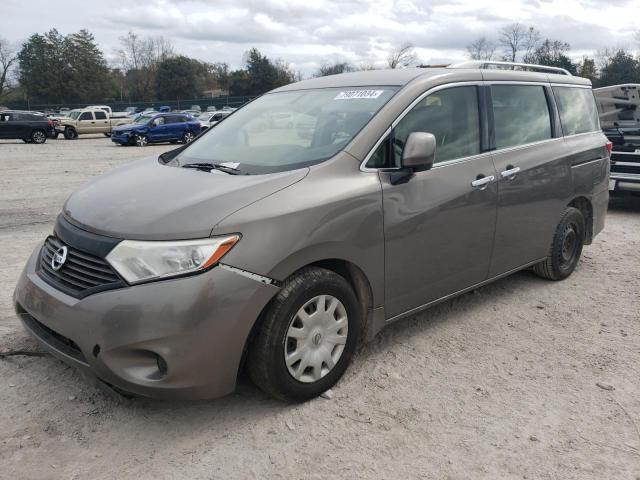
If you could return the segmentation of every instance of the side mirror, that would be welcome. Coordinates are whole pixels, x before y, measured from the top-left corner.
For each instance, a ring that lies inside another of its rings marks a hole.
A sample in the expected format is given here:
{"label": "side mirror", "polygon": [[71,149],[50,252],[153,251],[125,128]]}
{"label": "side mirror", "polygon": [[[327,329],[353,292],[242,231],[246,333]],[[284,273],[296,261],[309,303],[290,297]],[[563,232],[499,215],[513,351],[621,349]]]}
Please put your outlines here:
{"label": "side mirror", "polygon": [[402,167],[414,171],[423,171],[431,169],[434,163],[436,148],[436,139],[433,134],[424,132],[411,132],[407,139],[403,150],[402,159]]}

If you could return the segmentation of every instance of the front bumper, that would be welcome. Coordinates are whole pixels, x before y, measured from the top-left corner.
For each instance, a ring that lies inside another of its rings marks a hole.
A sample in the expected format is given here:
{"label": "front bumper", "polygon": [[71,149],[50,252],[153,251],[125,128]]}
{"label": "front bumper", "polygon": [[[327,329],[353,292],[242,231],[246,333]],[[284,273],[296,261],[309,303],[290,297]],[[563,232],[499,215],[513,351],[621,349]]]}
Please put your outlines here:
{"label": "front bumper", "polygon": [[114,134],[112,131],[111,140],[112,142],[117,143],[123,145],[127,145],[132,143],[133,141],[133,136],[128,134]]}
{"label": "front bumper", "polygon": [[45,348],[58,358],[83,370],[94,374],[102,380],[124,391],[148,397],[192,399],[218,397],[233,392],[246,340],[261,311],[278,290],[276,286],[262,283],[224,268],[216,267],[202,274],[138,285],[99,293],[80,299],[69,296],[44,282],[35,271],[41,246],[37,247],[21,275],[14,294],[14,304],[26,330]]}

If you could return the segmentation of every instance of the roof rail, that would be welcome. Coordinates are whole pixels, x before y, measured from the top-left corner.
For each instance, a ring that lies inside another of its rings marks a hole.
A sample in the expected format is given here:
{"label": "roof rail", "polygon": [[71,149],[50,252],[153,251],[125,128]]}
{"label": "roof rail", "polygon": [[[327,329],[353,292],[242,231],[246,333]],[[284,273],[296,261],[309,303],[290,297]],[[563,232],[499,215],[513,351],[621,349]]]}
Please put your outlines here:
{"label": "roof rail", "polygon": [[514,70],[519,69],[535,71],[545,71],[549,73],[563,74],[564,75],[573,76],[570,72],[564,68],[532,64],[511,62],[478,60],[469,61],[450,65],[449,68],[470,68],[487,69],[493,66],[501,67],[504,69],[510,69]]}

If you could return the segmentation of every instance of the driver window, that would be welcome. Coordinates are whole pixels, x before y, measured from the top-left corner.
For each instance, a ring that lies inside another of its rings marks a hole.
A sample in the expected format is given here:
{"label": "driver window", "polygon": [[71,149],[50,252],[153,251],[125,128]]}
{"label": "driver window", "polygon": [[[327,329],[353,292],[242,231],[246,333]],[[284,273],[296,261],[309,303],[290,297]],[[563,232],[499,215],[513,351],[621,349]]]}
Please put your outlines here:
{"label": "driver window", "polygon": [[91,112],[83,112],[80,117],[79,120],[93,120],[93,116]]}
{"label": "driver window", "polygon": [[153,125],[156,126],[164,125],[165,121],[164,117],[157,117],[157,118],[153,120]]}
{"label": "driver window", "polygon": [[390,160],[390,167],[400,167],[402,154],[408,135],[413,132],[426,132],[431,133],[435,136],[437,144],[434,163],[440,163],[446,161],[475,155],[480,153],[479,108],[478,104],[477,87],[473,86],[463,86],[437,91],[421,100],[414,108],[405,115],[395,128],[393,134],[393,147]]}

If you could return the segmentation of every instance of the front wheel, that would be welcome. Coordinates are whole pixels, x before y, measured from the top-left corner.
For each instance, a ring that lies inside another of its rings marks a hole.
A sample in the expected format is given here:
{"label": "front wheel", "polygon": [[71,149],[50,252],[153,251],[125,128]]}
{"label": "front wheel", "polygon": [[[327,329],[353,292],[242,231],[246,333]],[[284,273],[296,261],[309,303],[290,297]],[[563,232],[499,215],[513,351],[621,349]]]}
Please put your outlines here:
{"label": "front wheel", "polygon": [[68,140],[72,140],[77,139],[78,135],[76,130],[74,128],[70,127],[66,127],[64,131],[64,138]]}
{"label": "front wheel", "polygon": [[358,341],[361,327],[361,311],[355,293],[345,278],[329,270],[314,267],[304,269],[288,279],[279,293],[271,302],[255,331],[248,351],[247,362],[248,373],[255,384],[264,391],[282,400],[302,401],[314,398],[333,386],[341,377],[349,364]]}
{"label": "front wheel", "polygon": [[570,276],[576,267],[581,255],[585,236],[585,220],[580,210],[572,207],[567,207],[563,213],[554,235],[549,252],[548,257],[543,261],[533,267],[535,273],[544,278],[552,280],[562,280]]}
{"label": "front wheel", "polygon": [[195,135],[191,131],[187,131],[183,136],[182,142],[186,144],[189,143],[195,139]]}
{"label": "front wheel", "polygon": [[145,135],[136,135],[135,138],[135,142],[136,146],[140,147],[144,147],[148,145],[148,137]]}

